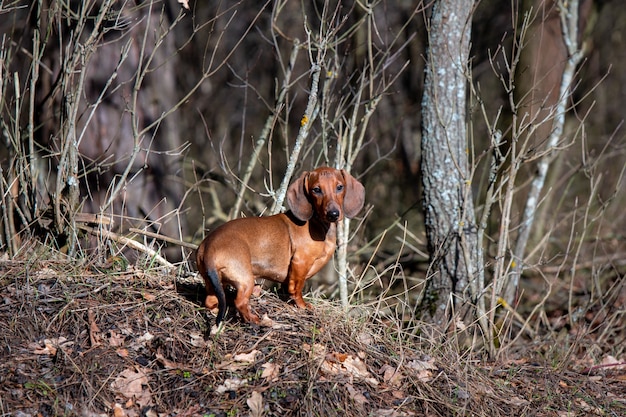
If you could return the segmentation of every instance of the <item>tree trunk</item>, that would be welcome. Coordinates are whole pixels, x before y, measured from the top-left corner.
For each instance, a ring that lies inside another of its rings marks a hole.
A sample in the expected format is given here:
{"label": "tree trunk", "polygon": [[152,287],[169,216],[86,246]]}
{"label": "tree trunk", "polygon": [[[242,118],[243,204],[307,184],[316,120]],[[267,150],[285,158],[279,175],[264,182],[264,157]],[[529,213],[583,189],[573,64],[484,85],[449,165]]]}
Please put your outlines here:
{"label": "tree trunk", "polygon": [[425,213],[425,223],[432,268],[420,310],[429,312],[436,325],[446,328],[453,315],[464,318],[467,314],[470,300],[469,284],[477,282],[478,274],[482,274],[482,251],[478,244],[469,170],[466,125],[466,87],[468,80],[468,62],[470,46],[471,18],[475,0],[438,0],[434,4],[430,21],[425,87],[422,105],[423,124],[422,131],[422,155],[423,201]]}

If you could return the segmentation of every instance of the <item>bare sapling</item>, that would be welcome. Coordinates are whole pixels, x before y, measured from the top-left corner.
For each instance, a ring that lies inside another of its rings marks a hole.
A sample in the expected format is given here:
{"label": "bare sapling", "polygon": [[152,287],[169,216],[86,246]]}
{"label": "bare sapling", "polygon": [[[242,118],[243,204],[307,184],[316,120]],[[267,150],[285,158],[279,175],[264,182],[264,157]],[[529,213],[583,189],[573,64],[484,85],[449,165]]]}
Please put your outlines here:
{"label": "bare sapling", "polygon": [[563,2],[559,0],[558,4],[561,23],[562,37],[567,49],[567,58],[562,74],[558,100],[553,112],[552,130],[544,149],[538,158],[536,174],[531,183],[513,252],[513,267],[504,291],[503,297],[510,305],[514,302],[524,264],[524,256],[529,237],[535,218],[535,214],[540,203],[540,195],[544,187],[549,167],[562,147],[565,118],[573,91],[573,81],[576,70],[583,56],[583,51],[579,45],[579,34],[578,30],[579,20],[578,12],[579,8],[579,0]]}

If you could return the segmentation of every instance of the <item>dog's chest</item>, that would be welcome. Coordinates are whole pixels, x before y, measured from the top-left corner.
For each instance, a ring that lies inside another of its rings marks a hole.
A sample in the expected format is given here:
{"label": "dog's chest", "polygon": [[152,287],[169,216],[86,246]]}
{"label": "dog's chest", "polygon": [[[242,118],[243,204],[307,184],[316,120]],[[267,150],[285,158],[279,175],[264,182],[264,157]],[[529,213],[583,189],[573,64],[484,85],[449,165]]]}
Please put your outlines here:
{"label": "dog's chest", "polygon": [[306,273],[306,278],[309,278],[314,275],[326,265],[333,255],[336,248],[336,241],[332,240],[327,240],[320,242],[316,242],[316,249],[315,253],[311,253],[309,269],[307,275]]}

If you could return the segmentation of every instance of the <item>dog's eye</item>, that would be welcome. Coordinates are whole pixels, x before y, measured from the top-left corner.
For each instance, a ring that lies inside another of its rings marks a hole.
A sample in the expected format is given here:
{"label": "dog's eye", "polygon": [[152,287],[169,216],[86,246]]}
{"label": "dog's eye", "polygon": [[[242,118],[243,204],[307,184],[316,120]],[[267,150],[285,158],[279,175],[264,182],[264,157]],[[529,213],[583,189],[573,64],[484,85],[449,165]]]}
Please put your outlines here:
{"label": "dog's eye", "polygon": [[315,194],[322,194],[322,191],[320,187],[313,187],[311,191]]}
{"label": "dog's eye", "polygon": [[336,188],[336,191],[339,192],[343,191],[344,187],[344,185],[342,184],[338,184]]}

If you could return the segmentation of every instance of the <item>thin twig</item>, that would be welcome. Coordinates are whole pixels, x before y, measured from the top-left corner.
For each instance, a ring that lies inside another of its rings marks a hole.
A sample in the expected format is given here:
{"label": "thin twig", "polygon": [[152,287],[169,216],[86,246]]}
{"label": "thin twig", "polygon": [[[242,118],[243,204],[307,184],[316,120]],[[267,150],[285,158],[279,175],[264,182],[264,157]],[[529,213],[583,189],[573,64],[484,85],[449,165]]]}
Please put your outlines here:
{"label": "thin twig", "polygon": [[559,8],[563,37],[569,56],[564,67],[559,94],[559,100],[555,108],[552,130],[546,145],[546,155],[538,162],[537,173],[532,182],[530,190],[526,200],[526,204],[513,254],[514,265],[510,276],[510,280],[505,289],[504,297],[510,304],[514,300],[518,285],[520,276],[523,270],[524,254],[537,209],[539,197],[543,189],[549,167],[553,159],[558,144],[562,137],[565,123],[565,116],[567,108],[567,103],[572,94],[572,82],[576,69],[582,58],[582,52],[578,46],[578,0],[571,0],[565,4],[559,1]]}
{"label": "thin twig", "polygon": [[135,228],[129,228],[130,232],[136,233],[157,239],[180,246],[195,250],[198,248],[198,245],[190,243],[164,235]]}
{"label": "thin twig", "polygon": [[83,224],[77,224],[77,228],[84,230],[95,236],[102,237],[112,240],[134,249],[146,254],[158,263],[163,266],[174,269],[175,266],[169,262],[154,250],[149,248],[141,243],[134,240],[110,231],[97,228]]}
{"label": "thin twig", "polygon": [[276,195],[276,199],[271,209],[271,214],[276,214],[282,210],[288,186],[290,182],[303,145],[309,134],[310,128],[315,117],[317,105],[319,82],[323,57],[323,47],[320,47],[316,60],[311,66],[311,72],[312,76],[311,83],[311,88],[306,109],[301,121],[301,126],[295,141],[294,147],[291,151],[286,171]]}
{"label": "thin twig", "polygon": [[254,169],[258,161],[260,153],[266,142],[278,116],[282,107],[284,106],[286,96],[291,84],[291,77],[299,51],[302,48],[300,42],[296,39],[294,43],[290,57],[289,64],[286,70],[282,86],[272,112],[268,117],[259,137],[255,144],[252,155],[249,161],[244,175],[241,180],[241,186],[237,195],[237,199],[230,214],[231,218],[236,217],[241,209],[245,192],[247,188]]}

